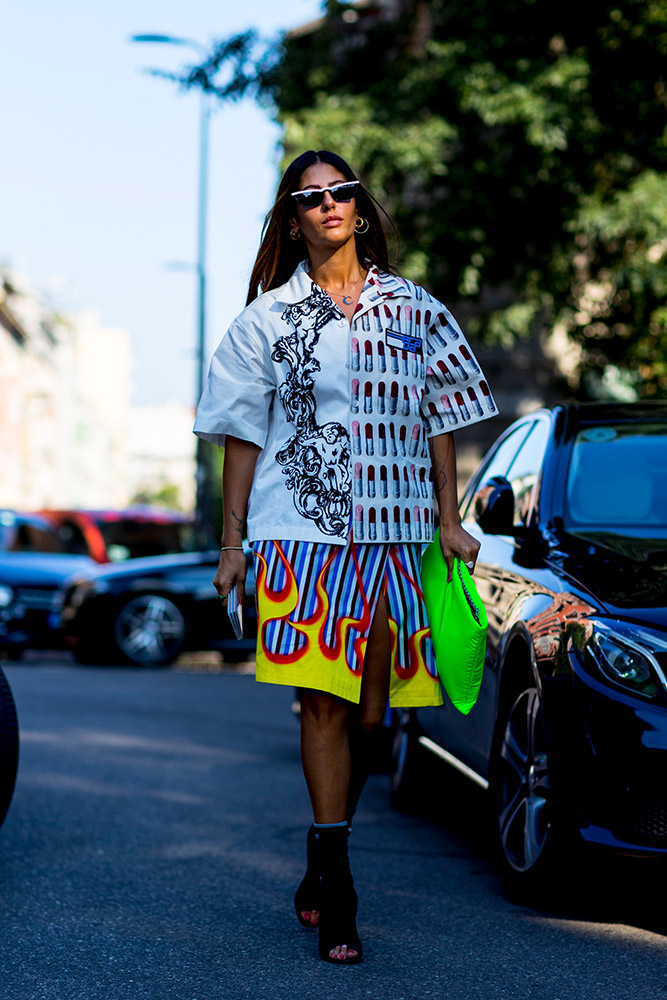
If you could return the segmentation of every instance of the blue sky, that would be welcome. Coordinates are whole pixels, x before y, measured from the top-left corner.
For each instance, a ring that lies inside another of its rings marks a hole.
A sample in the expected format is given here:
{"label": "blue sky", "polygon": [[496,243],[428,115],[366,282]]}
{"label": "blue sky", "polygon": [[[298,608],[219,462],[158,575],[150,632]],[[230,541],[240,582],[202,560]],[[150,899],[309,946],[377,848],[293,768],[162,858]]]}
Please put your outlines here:
{"label": "blue sky", "polygon": [[[3,95],[3,148],[0,154],[0,262],[17,267],[62,310],[97,309],[104,325],[124,327],[131,333],[134,362],[133,402],[157,403],[172,400],[194,404],[195,286],[193,275],[167,269],[169,261],[191,261],[195,258],[199,106],[197,95],[182,95],[174,84],[142,74],[143,67],[177,69],[189,56],[176,46],[129,44],[128,37],[138,33],[160,33],[193,38],[205,43],[255,25],[265,34],[304,23],[321,14],[321,0],[259,0],[240,3],[227,0],[117,0],[112,5],[76,0],[55,4],[46,0],[5,0],[3,15],[3,57],[0,63],[0,91]],[[208,352],[212,350],[233,317],[242,307],[261,227],[277,182],[277,129],[263,111],[246,101],[216,110],[211,129],[208,261],[209,296]]]}

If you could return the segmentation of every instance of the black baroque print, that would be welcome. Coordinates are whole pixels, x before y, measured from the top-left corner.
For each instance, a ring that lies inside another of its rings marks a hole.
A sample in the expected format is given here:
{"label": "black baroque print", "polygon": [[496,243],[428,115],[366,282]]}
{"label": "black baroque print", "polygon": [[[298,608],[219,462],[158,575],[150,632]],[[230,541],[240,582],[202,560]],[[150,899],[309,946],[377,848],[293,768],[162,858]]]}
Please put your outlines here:
{"label": "black baroque print", "polygon": [[279,338],[273,345],[272,356],[273,361],[288,363],[289,371],[278,390],[288,421],[295,425],[295,433],[277,453],[276,459],[283,468],[287,488],[293,492],[294,505],[301,515],[314,521],[322,532],[332,535],[342,535],[348,527],[351,497],[349,433],[341,423],[331,422],[321,425],[317,423],[317,406],[314,392],[315,376],[321,366],[314,354],[322,329],[334,318],[338,318],[340,314],[332,300],[320,287],[313,283],[311,293],[306,299],[286,307],[280,318],[292,327],[290,333]]}

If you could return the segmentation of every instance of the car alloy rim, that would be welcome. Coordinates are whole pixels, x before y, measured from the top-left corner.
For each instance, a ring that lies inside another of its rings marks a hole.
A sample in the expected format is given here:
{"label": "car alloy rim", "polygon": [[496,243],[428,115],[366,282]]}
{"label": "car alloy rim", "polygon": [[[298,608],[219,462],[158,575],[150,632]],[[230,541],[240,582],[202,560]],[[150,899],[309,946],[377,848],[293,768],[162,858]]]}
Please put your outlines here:
{"label": "car alloy rim", "polygon": [[170,601],[154,594],[135,598],[122,609],[116,622],[116,637],[121,651],[131,659],[149,662],[159,661],[167,657],[181,643],[186,627],[180,610]]}
{"label": "car alloy rim", "polygon": [[520,694],[511,709],[501,743],[497,800],[499,833],[503,851],[508,862],[516,871],[527,872],[534,866],[543,852],[550,829],[549,778],[541,702],[536,688],[529,688]]}

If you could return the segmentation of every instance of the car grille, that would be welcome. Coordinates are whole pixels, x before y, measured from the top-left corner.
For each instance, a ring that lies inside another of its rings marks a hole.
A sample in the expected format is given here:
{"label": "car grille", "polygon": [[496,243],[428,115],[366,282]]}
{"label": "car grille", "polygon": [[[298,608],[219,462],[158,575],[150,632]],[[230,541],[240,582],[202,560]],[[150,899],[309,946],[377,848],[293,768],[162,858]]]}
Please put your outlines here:
{"label": "car grille", "polygon": [[27,608],[43,610],[51,610],[54,606],[58,591],[54,588],[46,589],[24,587],[20,587],[15,590],[16,599],[17,603],[23,603]]}
{"label": "car grille", "polygon": [[663,788],[645,789],[642,793],[632,797],[626,804],[621,822],[613,832],[622,839],[649,846],[667,846],[667,789]]}

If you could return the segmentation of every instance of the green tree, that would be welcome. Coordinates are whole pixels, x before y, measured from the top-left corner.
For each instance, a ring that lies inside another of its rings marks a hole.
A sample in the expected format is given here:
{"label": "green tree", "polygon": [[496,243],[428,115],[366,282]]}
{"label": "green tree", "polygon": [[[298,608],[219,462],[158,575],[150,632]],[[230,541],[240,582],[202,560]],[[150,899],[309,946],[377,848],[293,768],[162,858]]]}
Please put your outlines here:
{"label": "green tree", "polygon": [[132,497],[131,504],[151,505],[177,511],[182,509],[182,505],[180,495],[180,488],[175,484],[169,483],[165,483],[159,487],[141,489]]}
{"label": "green tree", "polygon": [[468,323],[478,335],[507,342],[542,325],[558,325],[582,347],[574,389],[587,374],[589,388],[610,364],[642,395],[667,395],[667,268],[667,198],[664,64],[667,53],[667,2],[660,0],[552,4],[546,0],[508,0],[500,5],[481,0],[412,1],[395,5],[393,18],[366,14],[363,7],[330,2],[318,30],[286,37],[283,56],[267,80],[283,127],[286,161],[304,148],[333,147],[352,161],[391,212],[403,237],[403,270],[449,302],[463,300]]}

